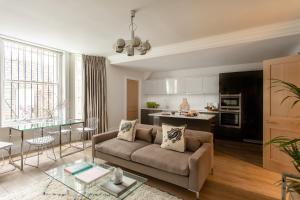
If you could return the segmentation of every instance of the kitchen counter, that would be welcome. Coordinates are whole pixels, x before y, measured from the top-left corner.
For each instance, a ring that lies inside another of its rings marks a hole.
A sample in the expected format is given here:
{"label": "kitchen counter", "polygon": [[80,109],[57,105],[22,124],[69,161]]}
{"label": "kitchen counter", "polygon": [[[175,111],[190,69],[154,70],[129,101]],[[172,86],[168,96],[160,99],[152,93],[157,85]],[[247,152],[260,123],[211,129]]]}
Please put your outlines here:
{"label": "kitchen counter", "polygon": [[[163,124],[168,124],[176,126],[186,125],[187,129],[205,131],[209,132],[213,132],[217,115],[218,114],[211,114],[213,113],[208,114],[204,114],[204,113],[197,115],[199,116],[190,117],[178,114],[180,113],[178,112],[173,115],[169,112],[155,112],[150,111],[152,112],[146,112],[149,119],[150,118],[151,120],[149,124],[160,126]],[[168,113],[167,115],[165,114]]]}
{"label": "kitchen counter", "polygon": [[198,116],[190,117],[182,115],[178,114],[180,113],[176,113],[173,115],[170,113],[162,112],[158,112],[160,113],[155,113],[149,114],[149,116],[158,117],[163,117],[174,118],[189,119],[206,120],[210,120],[214,118],[215,116],[215,114],[198,114]]}
{"label": "kitchen counter", "polygon": [[[179,111],[175,109],[159,108],[140,108],[146,110],[151,110],[156,111],[154,110],[168,112],[175,111]],[[197,112],[202,113],[208,113],[217,114],[220,112],[218,111],[211,111],[204,109],[200,109],[202,110],[196,110]]]}

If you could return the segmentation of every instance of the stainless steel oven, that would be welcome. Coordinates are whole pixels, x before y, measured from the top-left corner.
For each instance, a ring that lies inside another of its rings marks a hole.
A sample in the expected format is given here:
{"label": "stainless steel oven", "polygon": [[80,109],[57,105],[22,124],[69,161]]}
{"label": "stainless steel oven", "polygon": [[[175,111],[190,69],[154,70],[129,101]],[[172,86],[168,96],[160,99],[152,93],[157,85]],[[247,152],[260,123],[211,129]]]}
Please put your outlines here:
{"label": "stainless steel oven", "polygon": [[242,109],[241,94],[221,94],[220,97],[220,105],[219,122],[220,126],[224,127],[235,128],[241,128],[241,117],[242,117],[241,113]]}
{"label": "stainless steel oven", "polygon": [[220,122],[220,126],[224,127],[237,128],[241,128],[241,113],[238,111],[220,111],[220,118],[219,116]]}

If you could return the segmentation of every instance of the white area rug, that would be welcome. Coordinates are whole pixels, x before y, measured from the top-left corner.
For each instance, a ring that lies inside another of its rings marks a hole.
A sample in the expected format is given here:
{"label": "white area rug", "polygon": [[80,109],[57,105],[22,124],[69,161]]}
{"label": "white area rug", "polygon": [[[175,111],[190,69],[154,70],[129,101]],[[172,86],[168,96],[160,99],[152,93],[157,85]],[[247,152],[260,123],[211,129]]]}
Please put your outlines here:
{"label": "white area rug", "polygon": [[[22,191],[18,190],[13,193],[5,194],[0,194],[0,200],[74,200],[72,199],[81,200],[85,200],[87,199],[76,195],[76,193],[72,191],[67,192],[67,187],[60,183],[56,181],[54,181],[50,184],[48,188],[47,187],[49,180],[48,178],[43,178],[38,185],[29,185],[25,187]],[[125,200],[142,200],[140,199],[147,200],[180,200],[180,199],[165,192],[163,192],[155,188],[151,187],[147,185],[143,185],[128,196]],[[110,196],[104,192],[99,196],[92,198],[98,200],[115,200],[116,198]],[[46,194],[43,194],[45,190]]]}

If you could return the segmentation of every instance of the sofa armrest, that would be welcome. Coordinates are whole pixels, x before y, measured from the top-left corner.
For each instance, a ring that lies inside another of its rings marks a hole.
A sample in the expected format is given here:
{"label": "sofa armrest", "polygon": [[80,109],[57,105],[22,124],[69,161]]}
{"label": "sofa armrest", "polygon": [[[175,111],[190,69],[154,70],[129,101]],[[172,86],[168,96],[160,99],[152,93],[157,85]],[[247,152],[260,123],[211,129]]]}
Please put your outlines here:
{"label": "sofa armrest", "polygon": [[117,137],[118,133],[118,130],[114,130],[110,131],[94,135],[92,138],[92,146],[93,146],[104,141]]}
{"label": "sofa armrest", "polygon": [[189,159],[189,168],[190,172],[189,177],[189,189],[196,192],[200,191],[212,168],[212,145],[209,143],[204,143],[198,150],[193,153]]}

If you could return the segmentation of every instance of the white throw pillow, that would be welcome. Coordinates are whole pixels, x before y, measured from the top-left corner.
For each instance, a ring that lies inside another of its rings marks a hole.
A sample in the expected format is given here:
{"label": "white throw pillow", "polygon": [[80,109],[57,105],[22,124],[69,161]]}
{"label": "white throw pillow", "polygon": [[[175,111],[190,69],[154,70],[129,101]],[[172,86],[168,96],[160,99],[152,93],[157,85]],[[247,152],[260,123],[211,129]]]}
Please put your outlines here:
{"label": "white throw pillow", "polygon": [[172,150],[180,152],[184,152],[185,150],[185,142],[184,138],[185,126],[178,126],[180,127],[163,124],[162,127],[162,133],[163,137],[162,141],[161,148]]}
{"label": "white throw pillow", "polygon": [[120,124],[119,131],[118,136],[117,134],[117,139],[120,139],[132,142],[133,140],[134,142],[135,136],[135,128],[136,120],[130,121],[126,120],[122,120]]}

